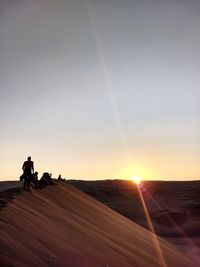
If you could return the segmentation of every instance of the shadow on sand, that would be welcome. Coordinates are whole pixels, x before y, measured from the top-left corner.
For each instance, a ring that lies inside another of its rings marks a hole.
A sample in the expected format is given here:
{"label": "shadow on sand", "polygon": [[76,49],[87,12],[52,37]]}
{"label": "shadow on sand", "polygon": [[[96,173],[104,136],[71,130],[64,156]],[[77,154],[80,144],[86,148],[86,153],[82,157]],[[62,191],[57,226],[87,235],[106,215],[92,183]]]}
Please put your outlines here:
{"label": "shadow on sand", "polygon": [[21,194],[22,192],[22,188],[13,188],[11,189],[10,189],[3,191],[0,192],[0,210],[1,210],[8,205],[8,203],[13,201],[17,195]]}

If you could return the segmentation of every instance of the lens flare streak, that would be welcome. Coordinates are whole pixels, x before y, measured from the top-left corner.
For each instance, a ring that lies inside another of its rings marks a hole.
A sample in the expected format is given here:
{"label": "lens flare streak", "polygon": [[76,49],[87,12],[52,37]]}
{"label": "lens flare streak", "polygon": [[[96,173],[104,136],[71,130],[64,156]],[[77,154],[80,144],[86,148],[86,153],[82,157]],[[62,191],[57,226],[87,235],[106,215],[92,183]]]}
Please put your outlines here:
{"label": "lens flare streak", "polygon": [[163,267],[167,267],[159,242],[154,229],[150,216],[148,211],[143,197],[140,188],[138,184],[137,187],[140,199],[144,210],[147,221],[147,222],[149,229],[152,233],[152,238],[156,252],[157,252],[159,260],[160,260],[160,266]]}
{"label": "lens flare streak", "polygon": [[[169,215],[166,215],[167,218],[174,227],[176,227],[176,230],[183,239],[184,237],[184,240],[188,246],[194,250],[195,251],[200,251],[199,248],[188,236],[175,222]],[[159,203],[152,198],[151,199],[152,203],[156,206],[157,209],[162,210],[162,207],[158,204]],[[196,263],[197,262],[199,261],[199,257],[195,255],[193,255],[193,261],[194,259]],[[141,191],[140,193],[142,194]],[[144,201],[144,198],[143,199]]]}
{"label": "lens flare streak", "polygon": [[87,5],[88,7],[89,17],[91,25],[93,31],[97,49],[98,54],[105,82],[106,89],[107,89],[111,104],[115,120],[116,123],[119,130],[120,136],[122,140],[124,150],[125,154],[127,160],[130,161],[130,156],[129,154],[127,142],[122,127],[119,114],[115,101],[111,84],[109,75],[107,70],[106,63],[106,62],[103,51],[102,50],[102,46],[100,42],[98,33],[96,27],[94,18],[92,8],[90,4],[89,0],[86,0]]}

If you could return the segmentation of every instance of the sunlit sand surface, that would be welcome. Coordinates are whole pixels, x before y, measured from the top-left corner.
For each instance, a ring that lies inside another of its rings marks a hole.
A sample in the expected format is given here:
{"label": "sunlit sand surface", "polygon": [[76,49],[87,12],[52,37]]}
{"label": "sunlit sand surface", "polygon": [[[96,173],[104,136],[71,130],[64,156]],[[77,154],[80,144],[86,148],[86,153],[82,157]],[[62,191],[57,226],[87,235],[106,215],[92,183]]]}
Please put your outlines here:
{"label": "sunlit sand surface", "polygon": [[56,266],[101,267],[105,266],[114,267],[164,267],[158,256],[158,252],[153,240],[156,238],[163,256],[165,263],[167,267],[189,267],[193,264],[179,252],[169,243],[140,226],[117,213],[101,203],[70,185],[60,181],[59,185],[49,186],[43,189],[32,191],[32,193],[24,192],[19,193],[0,210],[0,245],[1,249],[0,260],[0,266]]}

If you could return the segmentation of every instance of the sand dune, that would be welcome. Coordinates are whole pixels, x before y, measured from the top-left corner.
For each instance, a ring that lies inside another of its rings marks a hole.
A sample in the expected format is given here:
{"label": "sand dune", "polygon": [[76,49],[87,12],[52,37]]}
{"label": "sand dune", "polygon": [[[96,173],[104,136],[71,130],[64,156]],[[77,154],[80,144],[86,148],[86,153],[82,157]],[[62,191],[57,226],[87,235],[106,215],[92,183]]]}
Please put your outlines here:
{"label": "sand dune", "polygon": [[[184,235],[191,238],[195,237],[200,237],[200,230],[199,226],[200,214],[200,181],[179,181],[181,182],[173,181],[144,181],[141,186],[141,191],[156,233],[163,237],[184,237]],[[148,229],[144,212],[137,188],[132,181],[118,180],[85,181],[71,180],[70,183],[108,206],[131,220],[147,228]]]}
{"label": "sand dune", "polygon": [[182,256],[172,245],[160,238],[158,240],[162,253],[160,254],[156,242],[155,235],[138,225],[122,216],[91,197],[81,192],[69,184],[61,183],[54,186],[49,186],[44,189],[36,190],[31,193],[26,192],[16,195],[15,199],[0,211],[0,266],[21,266],[25,267],[32,266],[57,266],[80,267],[172,267],[188,267],[192,266],[191,262]]}

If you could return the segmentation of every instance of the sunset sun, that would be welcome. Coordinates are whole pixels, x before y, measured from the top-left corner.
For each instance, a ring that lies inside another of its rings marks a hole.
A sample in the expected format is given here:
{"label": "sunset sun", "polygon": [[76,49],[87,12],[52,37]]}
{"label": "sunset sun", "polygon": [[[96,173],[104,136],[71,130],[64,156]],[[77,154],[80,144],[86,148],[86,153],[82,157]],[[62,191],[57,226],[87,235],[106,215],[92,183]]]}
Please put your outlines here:
{"label": "sunset sun", "polygon": [[141,182],[141,178],[137,176],[133,176],[132,179],[135,184],[139,185]]}

